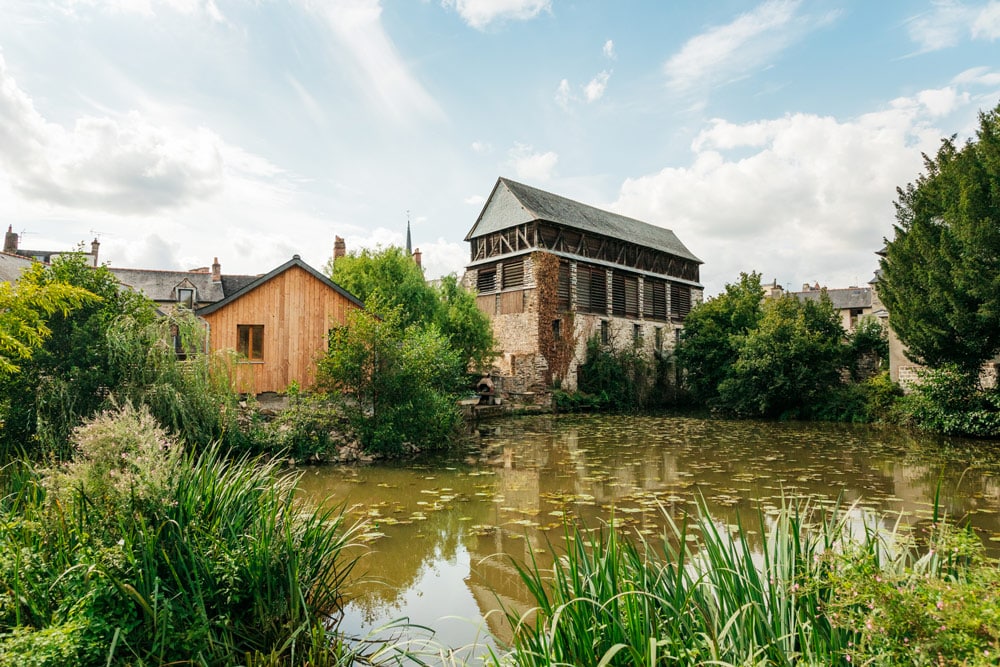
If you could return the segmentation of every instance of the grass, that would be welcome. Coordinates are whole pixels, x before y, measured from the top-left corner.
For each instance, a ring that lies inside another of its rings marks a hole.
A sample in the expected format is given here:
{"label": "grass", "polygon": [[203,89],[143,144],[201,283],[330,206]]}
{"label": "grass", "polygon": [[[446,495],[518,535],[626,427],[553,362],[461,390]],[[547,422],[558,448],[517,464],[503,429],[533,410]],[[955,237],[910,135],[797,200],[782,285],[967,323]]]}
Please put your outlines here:
{"label": "grass", "polygon": [[[866,525],[862,538],[852,536],[851,508],[818,512],[805,503],[790,501],[775,515],[757,512],[755,530],[766,538],[762,549],[754,549],[743,524],[731,532],[714,521],[702,502],[699,515],[688,524],[669,523],[669,532],[655,543],[641,538],[627,539],[615,530],[591,532],[574,525],[567,528],[567,549],[550,570],[540,568],[535,560],[517,566],[536,606],[525,614],[505,613],[515,638],[509,652],[492,658],[495,665],[790,665],[993,665],[1000,648],[1000,572],[995,561],[984,559],[977,538],[944,522],[935,522],[921,548],[897,528],[887,533]],[[926,599],[946,593],[954,603],[945,615],[943,601],[927,609]]]}
{"label": "grass", "polygon": [[77,456],[72,464],[38,473],[23,465],[7,466],[0,508],[0,664],[63,665],[223,665],[346,664],[352,659],[336,637],[331,616],[339,607],[343,587],[357,558],[353,549],[360,527],[347,525],[340,509],[305,509],[295,501],[296,476],[282,471],[275,463],[246,457],[227,458],[218,446],[195,454],[184,452],[157,427],[147,412],[127,409],[103,415],[75,433]]}

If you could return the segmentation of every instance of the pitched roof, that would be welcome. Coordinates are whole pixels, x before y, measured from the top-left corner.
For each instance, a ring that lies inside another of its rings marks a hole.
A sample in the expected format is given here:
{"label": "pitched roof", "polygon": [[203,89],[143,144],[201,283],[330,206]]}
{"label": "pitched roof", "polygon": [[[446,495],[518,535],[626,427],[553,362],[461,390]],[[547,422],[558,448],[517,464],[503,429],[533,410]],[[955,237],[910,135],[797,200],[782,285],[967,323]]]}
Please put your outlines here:
{"label": "pitched roof", "polygon": [[689,251],[671,230],[607,211],[501,177],[497,182],[477,221],[466,237],[465,241],[513,226],[512,220],[498,216],[491,218],[484,216],[502,185],[517,201],[532,220],[544,220],[561,225],[628,241],[700,263],[704,263]]}
{"label": "pitched roof", "polygon": [[107,267],[121,283],[157,302],[175,301],[177,297],[174,291],[177,286],[187,280],[197,291],[197,302],[215,302],[225,297],[221,281],[213,281],[211,273],[199,273],[186,271],[138,269]]}
{"label": "pitched roof", "polygon": [[277,276],[294,267],[298,267],[304,270],[333,290],[340,294],[359,307],[364,308],[363,303],[356,297],[335,283],[327,277],[306,263],[296,254],[287,262],[274,269],[268,273],[257,277],[234,292],[226,295],[223,299],[195,311],[197,315],[206,315],[216,311],[257,288]]}
{"label": "pitched roof", "polygon": [[23,272],[35,262],[32,259],[13,254],[0,252],[0,282],[8,282],[12,283],[18,280]]}
{"label": "pitched roof", "polygon": [[801,301],[812,300],[817,301],[821,298],[821,294],[825,291],[829,297],[834,308],[838,310],[871,308],[872,304],[872,288],[851,287],[846,288],[815,290],[791,293]]}

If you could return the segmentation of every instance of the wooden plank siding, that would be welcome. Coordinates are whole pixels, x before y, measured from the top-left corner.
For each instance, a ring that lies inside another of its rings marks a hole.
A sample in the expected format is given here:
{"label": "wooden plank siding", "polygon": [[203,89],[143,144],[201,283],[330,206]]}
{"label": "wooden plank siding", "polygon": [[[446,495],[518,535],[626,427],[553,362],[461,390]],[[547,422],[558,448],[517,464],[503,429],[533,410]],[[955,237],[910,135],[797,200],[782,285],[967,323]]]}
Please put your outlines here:
{"label": "wooden plank siding", "polygon": [[241,361],[238,373],[241,391],[257,394],[264,392],[283,392],[294,381],[307,388],[315,383],[315,362],[327,349],[329,329],[345,325],[349,310],[358,306],[298,266],[293,266],[212,313],[203,316],[210,326],[210,346],[212,350],[237,349],[237,325],[264,325],[263,359],[259,361]]}

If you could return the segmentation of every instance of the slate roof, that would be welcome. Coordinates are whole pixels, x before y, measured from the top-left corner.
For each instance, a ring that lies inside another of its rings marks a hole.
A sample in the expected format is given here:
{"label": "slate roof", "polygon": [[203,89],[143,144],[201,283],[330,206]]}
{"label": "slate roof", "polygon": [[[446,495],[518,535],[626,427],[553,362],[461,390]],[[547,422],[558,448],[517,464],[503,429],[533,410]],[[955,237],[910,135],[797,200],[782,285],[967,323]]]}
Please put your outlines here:
{"label": "slate roof", "polygon": [[[564,226],[628,241],[700,263],[704,263],[689,251],[671,230],[607,211],[501,177],[497,182],[490,196],[491,200],[501,185],[505,186],[527,212],[536,220],[543,220]],[[484,215],[489,205],[488,201],[476,223],[467,235],[465,241],[498,231],[508,226],[504,222],[484,219]]]}
{"label": "slate roof", "polygon": [[0,252],[0,282],[8,282],[12,283],[19,279],[22,272],[32,265],[34,260],[14,254]]}
{"label": "slate roof", "polygon": [[335,283],[323,274],[301,260],[300,255],[294,255],[292,259],[266,274],[256,277],[251,281],[244,284],[240,289],[227,295],[221,300],[196,310],[196,314],[200,316],[212,313],[255,289],[273,278],[294,267],[298,267],[306,271],[329,287],[337,292],[362,309],[364,304],[356,297]]}
{"label": "slate roof", "polygon": [[213,281],[210,273],[197,273],[186,271],[137,269],[109,267],[109,269],[121,283],[157,302],[167,302],[176,300],[175,288],[186,280],[197,289],[197,302],[209,303],[221,300],[225,296],[221,281]]}
{"label": "slate roof", "polygon": [[[838,310],[872,308],[872,288],[853,287],[849,288],[827,289],[825,290],[831,301],[834,308]],[[823,290],[811,290],[800,292],[791,292],[801,301],[813,300],[819,301]]]}

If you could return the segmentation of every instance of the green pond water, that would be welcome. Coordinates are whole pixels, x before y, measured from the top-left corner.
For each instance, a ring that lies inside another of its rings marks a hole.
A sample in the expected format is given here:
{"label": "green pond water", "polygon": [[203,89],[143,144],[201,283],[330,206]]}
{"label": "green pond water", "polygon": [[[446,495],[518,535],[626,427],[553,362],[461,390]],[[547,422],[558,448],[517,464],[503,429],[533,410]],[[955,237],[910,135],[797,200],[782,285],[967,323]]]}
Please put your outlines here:
{"label": "green pond water", "polygon": [[941,507],[950,517],[970,524],[994,556],[1000,555],[1000,443],[919,436],[892,428],[825,424],[731,421],[685,417],[584,415],[526,417],[482,424],[471,448],[449,457],[419,464],[307,468],[301,483],[302,491],[318,501],[345,503],[353,515],[368,519],[368,551],[362,559],[340,626],[348,635],[399,639],[400,631],[375,631],[399,618],[434,629],[433,644],[481,652],[491,635],[506,641],[510,632],[497,610],[501,604],[520,610],[530,606],[511,561],[547,563],[550,542],[559,549],[565,518],[577,519],[594,528],[610,523],[654,538],[662,533],[666,513],[677,519],[696,511],[697,496],[703,495],[715,519],[735,526],[738,514],[756,524],[756,508],[774,512],[785,498],[809,498],[813,504],[851,506],[851,521],[858,531],[880,519],[888,529],[902,515],[904,527],[917,528],[930,521],[936,489],[941,488]]}

